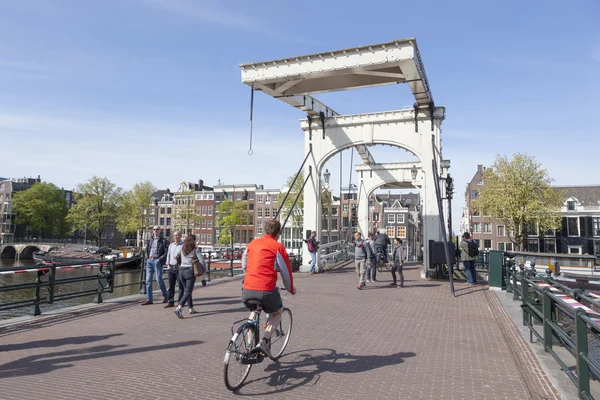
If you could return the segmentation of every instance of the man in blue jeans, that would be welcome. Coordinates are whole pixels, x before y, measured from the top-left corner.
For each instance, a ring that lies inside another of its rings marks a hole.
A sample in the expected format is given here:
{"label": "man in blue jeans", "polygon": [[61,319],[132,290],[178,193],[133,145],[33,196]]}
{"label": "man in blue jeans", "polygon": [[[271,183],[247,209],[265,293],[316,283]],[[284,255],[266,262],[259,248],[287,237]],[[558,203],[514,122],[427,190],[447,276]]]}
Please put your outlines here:
{"label": "man in blue jeans", "polygon": [[141,305],[148,305],[153,304],[153,295],[152,291],[154,273],[156,275],[156,280],[163,295],[163,303],[168,303],[168,293],[163,278],[163,267],[167,258],[169,242],[160,235],[160,226],[153,226],[153,237],[147,242],[146,249],[147,262],[146,263],[146,282],[147,300]]}
{"label": "man in blue jeans", "polygon": [[471,256],[469,253],[469,244],[471,236],[469,232],[464,232],[462,241],[460,243],[459,247],[461,254],[461,260],[465,268],[466,276],[468,284],[477,284],[477,280],[475,268],[475,261],[478,256]]}

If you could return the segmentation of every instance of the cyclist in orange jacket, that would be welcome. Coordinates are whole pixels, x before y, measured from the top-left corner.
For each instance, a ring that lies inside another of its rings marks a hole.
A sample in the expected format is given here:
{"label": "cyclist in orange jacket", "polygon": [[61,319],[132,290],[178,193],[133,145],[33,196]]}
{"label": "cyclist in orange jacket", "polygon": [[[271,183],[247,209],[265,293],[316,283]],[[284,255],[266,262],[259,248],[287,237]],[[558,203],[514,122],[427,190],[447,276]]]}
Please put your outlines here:
{"label": "cyclist in orange jacket", "polygon": [[242,267],[246,273],[243,283],[242,292],[242,300],[247,308],[254,313],[256,305],[247,303],[248,300],[256,300],[261,302],[264,311],[270,314],[270,318],[261,341],[257,347],[270,357],[270,339],[273,332],[280,323],[283,310],[283,303],[278,289],[276,285],[279,271],[285,287],[292,294],[296,293],[293,283],[293,277],[289,257],[285,248],[278,240],[281,232],[281,225],[279,221],[271,220],[266,223],[264,236],[253,240],[247,247],[242,256]]}

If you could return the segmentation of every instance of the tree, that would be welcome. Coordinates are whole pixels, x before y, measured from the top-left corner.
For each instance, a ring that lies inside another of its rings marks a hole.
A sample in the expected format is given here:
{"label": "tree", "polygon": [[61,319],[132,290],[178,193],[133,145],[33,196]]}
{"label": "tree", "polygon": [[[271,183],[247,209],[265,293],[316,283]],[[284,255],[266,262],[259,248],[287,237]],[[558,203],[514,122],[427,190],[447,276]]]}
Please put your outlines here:
{"label": "tree", "polygon": [[12,201],[14,211],[17,215],[15,223],[28,225],[28,230],[39,232],[42,238],[44,238],[44,231],[56,236],[63,237],[69,230],[66,218],[68,211],[66,203],[64,191],[53,184],[49,183],[36,183],[27,190],[15,193]]}
{"label": "tree", "polygon": [[153,205],[153,199],[152,195],[157,190],[151,182],[147,181],[134,184],[132,189],[124,193],[121,204],[118,210],[116,219],[117,225],[117,229],[124,234],[129,234],[137,232],[138,236],[138,243],[141,244],[141,235],[144,224],[144,210]]}
{"label": "tree", "polygon": [[67,219],[71,224],[73,230],[85,228],[90,235],[96,239],[96,243],[100,247],[106,231],[109,225],[115,221],[120,203],[122,199],[122,189],[118,187],[106,178],[101,178],[94,176],[86,183],[78,185],[78,195],[76,204],[70,209]]}
{"label": "tree", "polygon": [[[301,192],[304,181],[304,174],[302,170],[292,188],[293,176],[287,178],[284,190],[288,190],[290,192],[285,201],[281,206],[281,211],[279,217],[283,223],[287,217],[287,215],[291,213],[290,217],[292,222],[292,226],[302,229],[304,204],[304,195],[303,191]],[[332,200],[332,195],[329,189],[324,186],[323,181],[321,184],[321,198],[322,214],[327,216],[330,212],[330,208]],[[292,206],[298,194],[300,193],[299,197],[293,209]],[[331,229],[328,225],[327,230]]]}
{"label": "tree", "polygon": [[522,249],[528,228],[536,227],[541,234],[551,231],[555,231],[561,228],[561,221],[560,208],[564,199],[564,194],[551,186],[552,181],[547,172],[535,158],[526,154],[516,153],[510,161],[506,156],[497,156],[492,168],[486,169],[484,173],[484,183],[477,197],[473,202],[472,209],[479,211],[481,215],[488,216],[490,220],[504,224],[510,239],[518,250]]}
{"label": "tree", "polygon": [[236,202],[226,199],[216,206],[216,223],[217,227],[221,228],[219,238],[219,244],[228,244],[233,247],[234,234],[237,226],[247,222],[251,214],[248,210],[248,203],[241,201],[236,201]]}
{"label": "tree", "polygon": [[194,203],[195,195],[195,191],[189,187],[188,182],[182,182],[180,185],[180,191],[175,196],[179,203],[179,205],[176,210],[175,221],[176,230],[180,230],[183,236],[184,237],[194,232],[194,229],[204,218],[197,213]]}

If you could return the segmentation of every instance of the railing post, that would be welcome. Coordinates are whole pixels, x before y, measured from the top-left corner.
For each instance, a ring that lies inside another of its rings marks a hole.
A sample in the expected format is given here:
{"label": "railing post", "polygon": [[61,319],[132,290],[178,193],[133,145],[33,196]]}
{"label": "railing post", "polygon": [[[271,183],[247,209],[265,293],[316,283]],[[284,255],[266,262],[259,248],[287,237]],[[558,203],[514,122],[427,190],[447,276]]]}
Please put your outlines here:
{"label": "railing post", "polygon": [[584,360],[583,356],[588,356],[588,345],[587,324],[582,317],[588,315],[583,309],[579,308],[576,311],[575,321],[576,329],[576,355],[577,353],[576,361],[577,381],[578,395],[583,398],[590,393],[590,375],[589,368],[586,361]]}
{"label": "railing post", "polygon": [[208,252],[207,270],[205,276],[206,281],[209,282],[210,282],[211,278],[210,280],[211,261],[212,257],[211,256],[211,251]]}
{"label": "railing post", "polygon": [[231,248],[230,259],[230,266],[228,275],[229,277],[233,277],[233,263],[234,259],[233,252],[233,248]]}
{"label": "railing post", "polygon": [[47,298],[48,304],[53,304],[54,298],[54,294],[56,275],[56,266],[52,264],[49,268],[49,272],[48,291]]}
{"label": "railing post", "polygon": [[116,261],[117,260],[113,259],[109,262],[109,269],[110,273],[109,278],[109,293],[114,293],[114,289],[116,276]]}
{"label": "railing post", "polygon": [[142,255],[141,265],[140,276],[140,294],[146,294],[147,292],[146,286],[145,283],[146,261],[146,255],[145,250]]}
{"label": "railing post", "polygon": [[543,320],[544,338],[544,350],[549,353],[552,349],[552,329],[550,325],[552,321],[552,299],[549,295],[549,289],[545,288],[542,293]]}
{"label": "railing post", "polygon": [[[521,301],[523,305],[529,306],[530,303],[529,298],[529,293],[528,284],[524,275],[525,274],[521,274]],[[527,324],[527,318],[528,312],[526,312],[524,307],[523,312],[523,325],[526,326]]]}
{"label": "railing post", "polygon": [[103,266],[104,265],[100,264],[99,270],[97,278],[98,280],[97,285],[96,294],[93,300],[93,302],[99,304],[103,302],[102,295],[104,291],[109,285],[108,278],[107,280],[106,274],[103,270]]}
{"label": "railing post", "polygon": [[41,277],[43,276],[44,272],[38,269],[37,273],[36,282],[35,292],[34,296],[34,300],[33,315],[36,316],[41,315],[40,302],[40,292],[42,281]]}

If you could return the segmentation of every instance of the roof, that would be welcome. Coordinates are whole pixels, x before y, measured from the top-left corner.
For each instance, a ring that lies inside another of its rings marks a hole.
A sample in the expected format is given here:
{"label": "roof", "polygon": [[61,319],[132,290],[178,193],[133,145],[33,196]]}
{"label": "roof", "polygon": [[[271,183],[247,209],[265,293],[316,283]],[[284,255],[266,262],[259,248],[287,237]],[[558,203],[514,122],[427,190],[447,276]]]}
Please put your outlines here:
{"label": "roof", "polygon": [[576,198],[582,205],[598,205],[600,201],[600,185],[590,185],[586,186],[554,186],[555,189],[563,190],[565,193],[565,199],[572,197]]}

